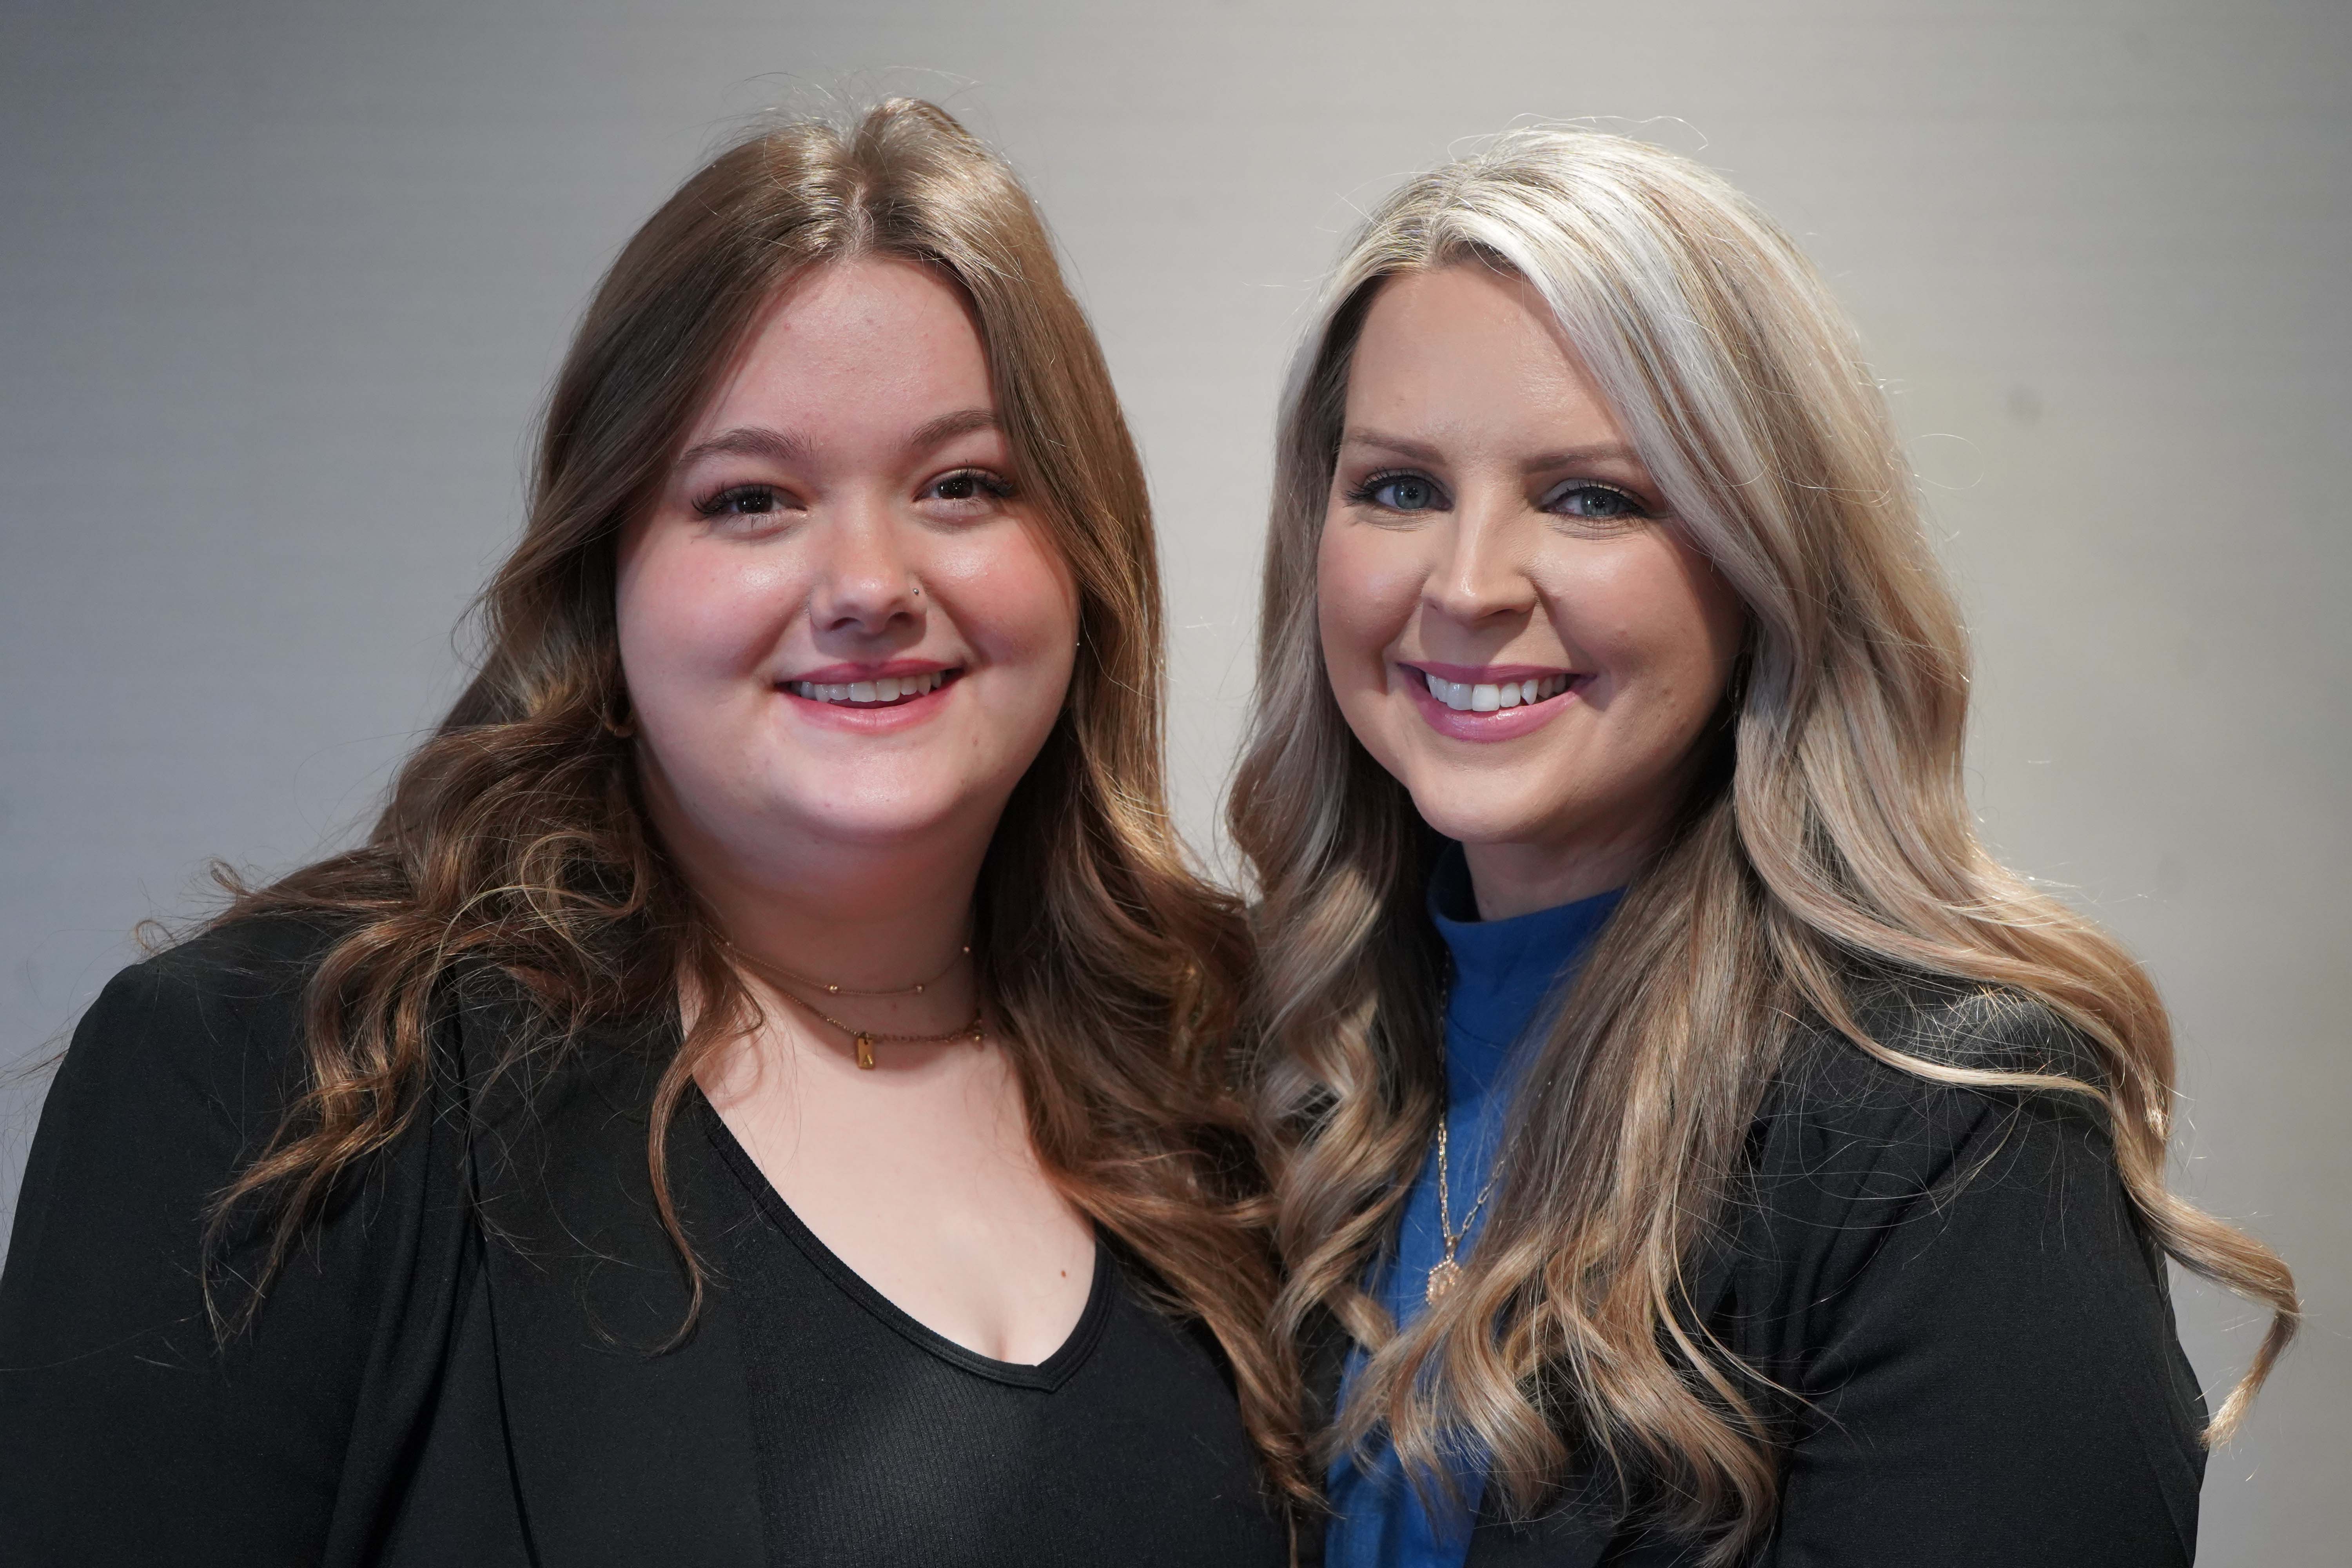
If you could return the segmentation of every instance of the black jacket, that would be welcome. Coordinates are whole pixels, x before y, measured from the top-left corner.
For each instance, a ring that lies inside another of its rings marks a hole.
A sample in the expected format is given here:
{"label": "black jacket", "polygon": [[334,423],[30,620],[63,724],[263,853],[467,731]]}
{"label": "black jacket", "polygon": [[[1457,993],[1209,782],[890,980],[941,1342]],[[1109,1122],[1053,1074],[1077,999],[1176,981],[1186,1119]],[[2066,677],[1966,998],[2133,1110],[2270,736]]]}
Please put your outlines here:
{"label": "black jacket", "polygon": [[[2204,1404],[2175,1332],[2164,1263],[2126,1201],[2102,1114],[2083,1097],[1948,1088],[1876,1060],[1824,1030],[1801,1036],[1749,1134],[1746,1177],[1719,1242],[1694,1271],[1693,1306],[1724,1345],[1796,1397],[1756,1392],[1784,1421],[1779,1522],[1748,1563],[1764,1568],[2160,1568],[2193,1559]],[[2096,1076],[2085,1049],[2044,1015],[2021,1004],[1913,988],[1880,994],[1864,1016],[1876,1038],[1948,1064]],[[1534,1522],[1507,1523],[1490,1488],[1466,1558],[1468,1568],[1685,1564],[1695,1555],[1643,1530],[1595,1468],[1571,1475],[1559,1502]],[[1336,1391],[1345,1346],[1328,1332],[1309,1352],[1321,1398]]]}
{"label": "black jacket", "polygon": [[663,1057],[656,1040],[603,1039],[533,1091],[536,1114],[520,1114],[517,1096],[465,1089],[509,1019],[493,1001],[457,1010],[436,1036],[436,1085],[404,1138],[337,1200],[314,1244],[291,1259],[251,1331],[218,1354],[194,1278],[200,1207],[259,1151],[297,1081],[299,992],[321,945],[319,933],[287,921],[258,921],[208,935],[118,975],[83,1021],[52,1085],[26,1174],[0,1297],[0,1561],[15,1568],[68,1563],[279,1564],[761,1564],[762,1530],[740,1355],[728,1312],[707,1310],[690,1343],[668,1355],[643,1353],[684,1320],[684,1277],[654,1215],[645,1156],[647,1107]]}
{"label": "black jacket", "polygon": [[[684,1279],[653,1213],[643,1158],[647,1109],[668,1036],[600,1038],[551,1080],[482,1092],[473,1078],[512,1020],[493,999],[458,1009],[437,1035],[435,1088],[405,1137],[337,1199],[315,1242],[292,1260],[250,1332],[217,1353],[194,1273],[201,1205],[259,1150],[298,1082],[298,1000],[320,938],[291,922],[257,922],[215,933],[119,975],[85,1019],[56,1079],[27,1168],[0,1298],[0,1563],[45,1563],[759,1564],[763,1546],[741,1361],[729,1313],[709,1311],[682,1350],[644,1354],[683,1319]],[[1781,1522],[1759,1563],[2015,1567],[2186,1563],[2193,1542],[2202,1406],[2174,1337],[2161,1266],[2131,1217],[2098,1117],[2072,1100],[1938,1089],[1825,1040],[1802,1048],[1754,1132],[1751,1182],[1727,1244],[1703,1266],[1697,1300],[1732,1349],[1809,1397],[1790,1434]],[[1595,1484],[1530,1526],[1482,1521],[1471,1565],[1675,1562],[1618,1519]],[[1882,1031],[1951,1058],[2020,1066],[2065,1048],[2027,1016],[1915,998]]]}

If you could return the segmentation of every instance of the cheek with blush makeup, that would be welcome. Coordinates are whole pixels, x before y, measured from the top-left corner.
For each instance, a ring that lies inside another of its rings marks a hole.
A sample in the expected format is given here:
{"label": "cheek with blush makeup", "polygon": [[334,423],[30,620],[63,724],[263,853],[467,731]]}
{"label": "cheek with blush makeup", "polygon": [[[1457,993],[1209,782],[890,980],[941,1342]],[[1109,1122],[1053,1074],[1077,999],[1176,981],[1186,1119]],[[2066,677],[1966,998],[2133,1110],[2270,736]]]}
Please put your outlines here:
{"label": "cheek with blush makeup", "polygon": [[988,363],[962,297],[928,270],[901,261],[842,263],[796,283],[772,305],[687,437],[664,495],[625,540],[617,601],[623,656],[651,805],[665,835],[709,876],[767,878],[812,847],[953,841],[957,858],[981,854],[998,813],[1059,716],[1069,684],[1079,605],[1074,577],[1023,496],[1013,449],[996,417]]}
{"label": "cheek with blush makeup", "polygon": [[1390,280],[1374,299],[1351,363],[1342,435],[1318,558],[1318,609],[1327,671],[1339,706],[1362,745],[1407,788],[1430,826],[1464,844],[1481,887],[1531,879],[1530,898],[1595,881],[1591,892],[1621,884],[1665,830],[1700,764],[1745,627],[1739,599],[1680,531],[1614,415],[1530,289],[1484,268],[1459,267]]}

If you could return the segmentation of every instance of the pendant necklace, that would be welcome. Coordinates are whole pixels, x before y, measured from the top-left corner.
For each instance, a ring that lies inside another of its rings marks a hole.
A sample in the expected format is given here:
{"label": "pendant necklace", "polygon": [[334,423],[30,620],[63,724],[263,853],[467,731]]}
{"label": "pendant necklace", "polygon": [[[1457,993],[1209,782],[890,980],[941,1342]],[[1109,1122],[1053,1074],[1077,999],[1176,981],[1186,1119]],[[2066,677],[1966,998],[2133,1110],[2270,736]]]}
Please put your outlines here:
{"label": "pendant necklace", "polygon": [[965,943],[948,965],[927,980],[898,988],[859,989],[803,976],[750,954],[721,938],[727,947],[742,962],[770,982],[778,993],[827,1025],[852,1037],[857,1067],[860,1070],[874,1070],[877,1065],[873,1048],[877,1044],[938,1045],[963,1039],[979,1046],[985,1039],[982,1010],[976,1005],[970,1019],[955,1029],[937,1034],[892,1033],[861,1027],[832,1016],[784,982],[821,988],[828,995],[878,996],[919,994],[945,976],[971,949]]}
{"label": "pendant necklace", "polygon": [[872,1048],[877,1044],[942,1044],[964,1038],[977,1046],[984,1041],[983,1016],[977,1006],[970,1019],[958,1028],[942,1034],[899,1034],[864,1029],[828,1016],[812,1003],[780,986],[779,992],[828,1025],[853,1037],[857,1068],[873,1071],[877,1066]]}
{"label": "pendant necklace", "polygon": [[1425,1284],[1425,1301],[1433,1305],[1452,1289],[1463,1272],[1456,1255],[1459,1246],[1466,1240],[1477,1215],[1495,1188],[1492,1174],[1475,1198],[1458,1232],[1450,1224],[1450,1205],[1447,1115],[1442,1112],[1437,1133],[1437,1157],[1441,1232],[1444,1242],[1444,1256],[1428,1272]]}

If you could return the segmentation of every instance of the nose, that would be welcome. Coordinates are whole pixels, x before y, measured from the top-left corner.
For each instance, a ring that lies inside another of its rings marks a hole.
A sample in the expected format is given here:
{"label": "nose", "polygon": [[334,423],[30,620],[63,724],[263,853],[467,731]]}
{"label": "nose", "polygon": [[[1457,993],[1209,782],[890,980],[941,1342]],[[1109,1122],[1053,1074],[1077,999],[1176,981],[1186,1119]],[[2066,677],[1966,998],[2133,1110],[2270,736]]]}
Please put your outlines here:
{"label": "nose", "polygon": [[871,637],[916,622],[921,609],[902,523],[886,501],[865,498],[844,505],[823,524],[809,601],[814,631]]}
{"label": "nose", "polygon": [[1517,498],[1476,505],[1466,496],[1458,502],[1449,527],[1430,531],[1437,553],[1424,584],[1423,600],[1429,608],[1459,624],[1476,626],[1500,616],[1525,614],[1535,608],[1538,596],[1525,564]]}

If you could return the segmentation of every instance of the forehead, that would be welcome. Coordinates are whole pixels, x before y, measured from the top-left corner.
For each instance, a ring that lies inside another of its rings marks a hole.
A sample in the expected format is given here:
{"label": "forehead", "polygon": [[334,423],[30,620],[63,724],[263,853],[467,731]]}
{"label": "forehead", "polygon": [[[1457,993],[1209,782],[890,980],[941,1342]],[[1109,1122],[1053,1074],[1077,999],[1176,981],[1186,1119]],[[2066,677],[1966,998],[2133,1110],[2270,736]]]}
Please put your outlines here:
{"label": "forehead", "polygon": [[1419,437],[1476,445],[1581,445],[1623,439],[1613,413],[1536,289],[1517,276],[1473,262],[1399,276],[1382,283],[1369,310],[1349,366],[1347,424],[1410,428]]}
{"label": "forehead", "polygon": [[975,316],[961,289],[931,268],[897,258],[865,258],[817,267],[790,281],[757,315],[713,388],[692,430],[700,434],[752,421],[824,426],[872,422],[878,417],[916,426],[945,410],[995,406],[990,365]]}

